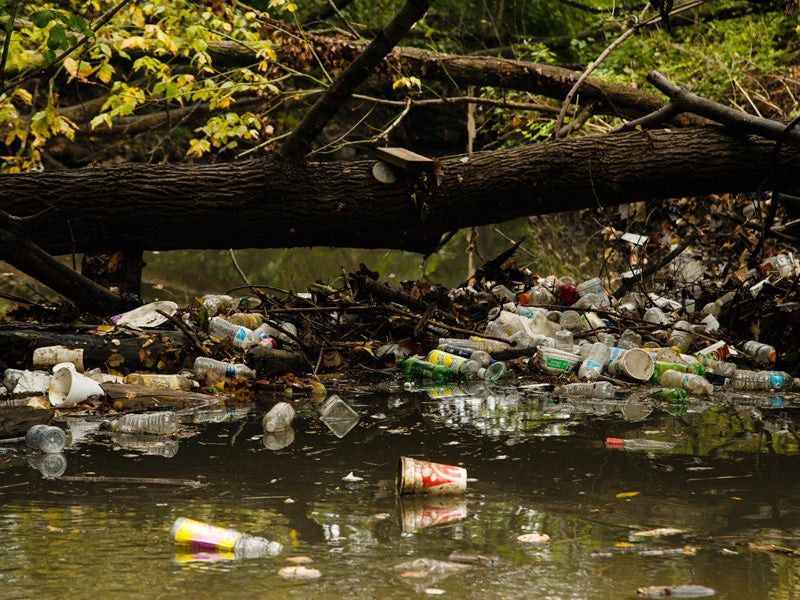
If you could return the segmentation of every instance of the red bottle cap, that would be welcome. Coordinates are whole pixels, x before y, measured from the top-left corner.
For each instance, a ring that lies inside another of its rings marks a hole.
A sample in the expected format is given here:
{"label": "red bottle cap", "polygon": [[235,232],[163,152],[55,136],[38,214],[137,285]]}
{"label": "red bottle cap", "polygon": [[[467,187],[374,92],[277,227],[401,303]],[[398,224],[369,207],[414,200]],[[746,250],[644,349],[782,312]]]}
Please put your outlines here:
{"label": "red bottle cap", "polygon": [[519,304],[522,305],[529,305],[531,301],[530,295],[524,292],[519,294],[517,298]]}
{"label": "red bottle cap", "polygon": [[619,448],[623,446],[624,440],[620,438],[612,438],[610,437],[606,439],[605,444],[607,448]]}

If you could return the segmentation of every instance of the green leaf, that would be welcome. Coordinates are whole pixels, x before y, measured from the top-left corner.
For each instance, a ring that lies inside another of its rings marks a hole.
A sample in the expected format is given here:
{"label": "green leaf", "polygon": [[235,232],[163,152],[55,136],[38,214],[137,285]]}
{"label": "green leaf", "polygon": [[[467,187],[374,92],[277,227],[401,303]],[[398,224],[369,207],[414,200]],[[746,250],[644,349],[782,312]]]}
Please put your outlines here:
{"label": "green leaf", "polygon": [[49,10],[41,10],[34,13],[33,18],[34,25],[39,28],[43,28],[47,26],[50,22],[56,18],[56,12]]}
{"label": "green leaf", "polygon": [[67,39],[65,30],[62,25],[57,23],[52,26],[49,32],[47,43],[48,49],[54,50],[67,47]]}

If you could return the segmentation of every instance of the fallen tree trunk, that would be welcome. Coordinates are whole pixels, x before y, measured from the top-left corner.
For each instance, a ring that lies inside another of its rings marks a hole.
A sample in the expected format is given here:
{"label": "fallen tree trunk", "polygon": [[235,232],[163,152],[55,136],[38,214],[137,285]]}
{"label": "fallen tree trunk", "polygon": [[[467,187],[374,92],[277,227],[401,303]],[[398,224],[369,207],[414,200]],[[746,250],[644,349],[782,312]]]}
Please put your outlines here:
{"label": "fallen tree trunk", "polygon": [[[642,131],[555,141],[513,149],[441,159],[439,173],[401,173],[396,183],[382,184],[371,175],[375,160],[346,163],[287,163],[265,159],[203,166],[134,164],[66,171],[5,175],[0,180],[0,209],[17,216],[38,215],[24,223],[29,236],[51,254],[89,251],[134,243],[148,250],[203,248],[272,248],[314,246],[403,249],[423,253],[434,251],[444,233],[468,226],[497,223],[515,218],[652,199],[664,199],[712,193],[761,191],[769,175],[773,142],[757,137],[727,132],[717,127],[680,130]],[[779,171],[784,187],[800,185],[800,151],[787,146],[781,154]]]}

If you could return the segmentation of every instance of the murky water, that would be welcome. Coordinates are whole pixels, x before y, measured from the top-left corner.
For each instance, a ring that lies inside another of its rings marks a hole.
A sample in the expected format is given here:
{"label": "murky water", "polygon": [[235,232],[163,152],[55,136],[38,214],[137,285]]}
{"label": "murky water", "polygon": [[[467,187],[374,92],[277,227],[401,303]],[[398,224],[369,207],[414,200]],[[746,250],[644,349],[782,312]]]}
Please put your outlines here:
{"label": "murky water", "polygon": [[[271,404],[209,408],[200,413],[183,415],[182,437],[173,441],[117,437],[72,421],[74,443],[65,450],[61,477],[43,477],[37,457],[14,445],[0,456],[0,530],[6,546],[0,569],[0,598],[403,598],[432,595],[454,598],[636,598],[638,586],[700,584],[714,589],[718,598],[800,598],[799,560],[792,553],[800,532],[800,465],[793,398],[744,399],[723,408],[696,404],[678,409],[634,402],[560,401],[545,394],[498,388],[461,395],[464,390],[338,392],[359,414],[359,423],[341,438],[321,421],[311,403],[298,403],[293,440],[265,439],[260,418]],[[175,547],[168,536],[174,520],[183,516],[260,535],[285,545],[278,557],[234,560],[224,554],[201,554]],[[395,497],[394,470],[401,455],[467,467],[469,479],[466,495],[448,498]],[[606,438],[650,438],[675,444],[670,450],[649,452],[606,447]],[[277,572],[298,557],[307,557],[322,576],[312,580],[284,579]],[[497,556],[497,561],[448,564],[451,554]],[[520,534],[548,534],[551,542],[539,545],[518,541]],[[678,530],[655,536],[657,527]]]}

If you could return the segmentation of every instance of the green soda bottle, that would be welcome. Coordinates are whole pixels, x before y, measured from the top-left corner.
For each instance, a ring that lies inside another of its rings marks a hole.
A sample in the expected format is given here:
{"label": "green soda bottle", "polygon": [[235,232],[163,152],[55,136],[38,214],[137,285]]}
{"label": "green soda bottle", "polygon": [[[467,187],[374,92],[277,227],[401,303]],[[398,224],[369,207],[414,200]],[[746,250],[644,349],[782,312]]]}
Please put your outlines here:
{"label": "green soda bottle", "polygon": [[412,356],[405,359],[397,359],[397,365],[405,374],[409,378],[425,378],[440,382],[444,382],[451,381],[456,378],[456,374],[447,367],[442,365],[437,365],[417,357]]}

